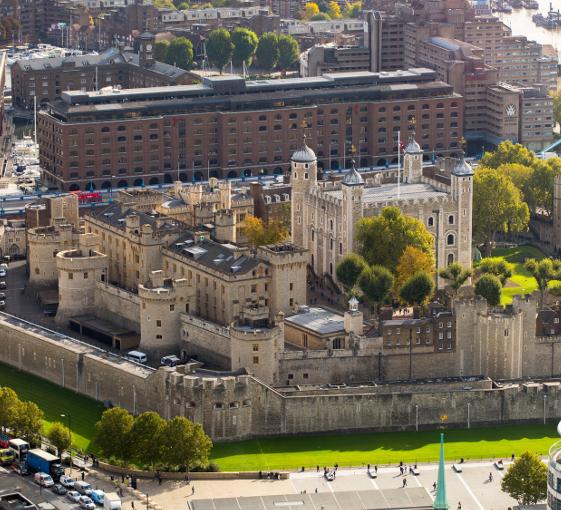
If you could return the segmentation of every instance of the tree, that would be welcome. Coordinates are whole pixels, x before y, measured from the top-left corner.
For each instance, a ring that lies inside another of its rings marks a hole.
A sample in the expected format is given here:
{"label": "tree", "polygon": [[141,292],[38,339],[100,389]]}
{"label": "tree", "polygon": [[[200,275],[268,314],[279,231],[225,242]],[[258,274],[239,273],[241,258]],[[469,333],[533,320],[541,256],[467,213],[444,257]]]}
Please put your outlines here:
{"label": "tree", "polygon": [[553,116],[554,120],[557,124],[561,124],[561,92],[550,92],[551,97],[552,95],[553,103]]}
{"label": "tree", "polygon": [[552,158],[551,162],[537,161],[533,168],[533,171],[528,185],[531,202],[527,203],[532,210],[540,209],[541,211],[551,217],[553,206],[553,196],[554,180],[557,175],[561,175],[561,169],[557,161],[559,158]]}
{"label": "tree", "polygon": [[432,258],[434,257],[433,244],[433,238],[421,221],[410,216],[404,215],[398,207],[391,206],[383,209],[380,215],[364,218],[357,223],[357,240],[360,246],[359,252],[369,265],[381,265],[388,268],[394,275],[399,260],[408,245],[417,248]]}
{"label": "tree", "polygon": [[49,441],[57,450],[58,455],[61,456],[63,452],[71,447],[72,438],[70,429],[60,422],[54,422],[51,427],[47,434],[47,437]]}
{"label": "tree", "polygon": [[512,277],[513,265],[507,262],[502,257],[488,257],[481,259],[477,268],[478,272],[481,274],[491,274],[498,277],[503,287],[506,284],[507,280]]}
{"label": "tree", "polygon": [[167,55],[168,49],[170,45],[169,41],[164,40],[154,44],[154,56],[155,60],[162,62],[167,62]]}
{"label": "tree", "polygon": [[287,35],[281,35],[278,39],[279,58],[278,63],[281,70],[291,69],[298,60],[300,51],[298,41],[291,36]]}
{"label": "tree", "polygon": [[471,269],[465,268],[459,263],[451,263],[447,268],[441,269],[439,273],[440,277],[448,281],[451,290],[452,298],[455,298],[458,292],[461,287],[471,275],[472,273]]}
{"label": "tree", "polygon": [[336,19],[341,17],[341,9],[339,5],[336,1],[330,1],[329,4],[328,12],[327,12],[332,19]]}
{"label": "tree", "polygon": [[366,267],[360,274],[357,283],[366,300],[370,305],[375,314],[380,303],[384,302],[394,284],[394,277],[388,269],[379,265],[375,265],[371,267]]}
{"label": "tree", "polygon": [[230,34],[227,30],[223,28],[212,30],[209,35],[206,44],[206,52],[210,63],[219,69],[221,75],[224,67],[230,60],[233,52],[233,46]]}
{"label": "tree", "polygon": [[362,3],[363,2],[359,1],[352,3],[348,3],[350,2],[346,1],[345,4],[344,14],[346,18],[356,18],[360,17],[362,9]]}
{"label": "tree", "polygon": [[244,221],[243,231],[252,247],[274,244],[281,242],[287,238],[289,233],[280,220],[274,219],[270,220],[266,227],[261,219],[251,215],[248,215]]}
{"label": "tree", "polygon": [[197,466],[205,466],[208,462],[208,456],[212,447],[212,442],[209,437],[205,434],[200,424],[194,424],[186,418],[182,417],[175,417],[167,422],[164,431],[162,438],[162,445],[163,459],[172,466],[179,467],[185,467],[189,470]]}
{"label": "tree", "polygon": [[407,280],[417,272],[422,271],[432,274],[435,269],[434,258],[425,252],[414,246],[406,246],[406,247],[400,258],[396,268],[396,288],[400,288],[405,282]]}
{"label": "tree", "polygon": [[161,460],[161,444],[163,440],[163,434],[166,427],[166,422],[155,412],[148,411],[141,414],[135,418],[130,434],[133,447],[133,457],[140,465],[149,466],[153,469],[155,464],[158,464]]}
{"label": "tree", "polygon": [[532,452],[525,452],[509,466],[508,470],[501,482],[501,489],[514,499],[521,505],[533,505],[547,498],[547,480],[548,470],[547,465],[543,463],[538,455]]}
{"label": "tree", "polygon": [[359,277],[364,269],[368,267],[366,262],[360,255],[353,253],[349,253],[341,259],[336,268],[336,273],[337,279],[343,286],[346,292],[350,294],[357,283]]}
{"label": "tree", "polygon": [[543,308],[544,301],[550,282],[558,280],[561,280],[561,261],[549,258],[546,258],[539,261],[535,259],[530,259],[525,262],[524,267],[532,276],[536,281],[540,295],[539,300],[539,309]]}
{"label": "tree", "polygon": [[331,19],[330,15],[326,13],[322,12],[319,13],[315,15],[310,18],[311,21],[330,21]]}
{"label": "tree", "polygon": [[488,168],[478,169],[474,177],[473,200],[473,233],[477,241],[485,244],[485,255],[490,256],[496,233],[521,232],[527,227],[529,219],[529,210],[527,204],[522,201],[521,194],[508,177]]}
{"label": "tree", "polygon": [[268,32],[262,35],[259,41],[256,53],[257,60],[260,67],[269,71],[273,69],[277,66],[279,58],[278,38],[276,34]]}
{"label": "tree", "polygon": [[12,428],[14,425],[20,403],[21,403],[15,391],[8,387],[0,387],[0,426],[3,428]]}
{"label": "tree", "polygon": [[254,32],[246,28],[237,27],[233,32],[231,37],[231,41],[234,46],[232,58],[234,65],[241,66],[244,61],[248,68],[251,64],[258,45],[258,37]]}
{"label": "tree", "polygon": [[495,169],[504,164],[508,164],[515,163],[530,167],[534,165],[536,161],[536,154],[520,144],[515,144],[510,141],[502,141],[497,147],[495,151],[485,153],[481,160],[481,164],[482,166]]}
{"label": "tree", "polygon": [[433,294],[435,289],[435,285],[433,277],[425,271],[419,271],[409,278],[402,286],[399,290],[399,298],[405,303],[411,306],[424,306]]}
{"label": "tree", "polygon": [[32,443],[38,442],[42,431],[42,422],[44,414],[35,403],[27,401],[20,401],[19,405],[17,406],[16,413],[12,428],[15,435],[23,438]]}
{"label": "tree", "polygon": [[192,66],[193,62],[193,46],[190,40],[184,37],[178,37],[171,41],[167,49],[166,56],[166,63],[173,65],[185,70],[189,70]]}
{"label": "tree", "polygon": [[96,433],[94,440],[96,444],[107,458],[113,458],[123,461],[127,464],[131,459],[133,450],[131,439],[131,432],[134,420],[132,415],[126,410],[122,408],[117,407],[104,411],[101,418],[95,425]]}
{"label": "tree", "polygon": [[305,4],[302,16],[304,20],[305,19],[309,20],[320,12],[320,10],[318,6],[315,2],[309,2]]}
{"label": "tree", "polygon": [[533,174],[533,168],[517,163],[505,163],[500,165],[497,169],[498,173],[505,175],[510,178],[513,183],[521,192],[523,200],[527,203],[530,210],[534,210],[535,206],[530,186]]}
{"label": "tree", "polygon": [[166,8],[175,10],[177,8],[172,0],[153,0],[153,6],[157,8]]}
{"label": "tree", "polygon": [[475,285],[475,293],[485,298],[489,306],[496,306],[500,303],[502,287],[500,280],[497,276],[490,274],[485,274],[478,279]]}

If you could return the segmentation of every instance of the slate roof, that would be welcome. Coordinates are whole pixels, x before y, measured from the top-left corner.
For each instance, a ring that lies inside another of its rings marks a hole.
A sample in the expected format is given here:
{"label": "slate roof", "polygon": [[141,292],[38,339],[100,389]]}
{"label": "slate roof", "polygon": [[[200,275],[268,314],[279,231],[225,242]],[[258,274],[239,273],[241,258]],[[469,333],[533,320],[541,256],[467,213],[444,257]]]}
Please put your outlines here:
{"label": "slate roof", "polygon": [[292,316],[285,318],[285,322],[307,329],[321,335],[333,334],[340,332],[344,332],[344,318],[343,316],[322,308],[310,308],[308,311],[302,312]]}
{"label": "slate roof", "polygon": [[107,206],[95,207],[86,213],[86,216],[91,216],[107,224],[124,231],[126,226],[126,217],[134,214],[140,218],[140,225],[148,224],[152,226],[154,230],[159,232],[168,231],[172,232],[178,228],[177,224],[174,220],[169,219],[162,225],[158,226],[157,221],[163,217],[157,214],[151,214],[143,212],[130,208],[122,210],[120,203],[114,203]]}
{"label": "slate roof", "polygon": [[[420,200],[430,198],[445,197],[449,194],[437,190],[429,184],[422,183],[412,184],[403,183],[400,187],[399,200],[407,200],[416,199]],[[397,200],[397,183],[392,183],[370,188],[365,188],[363,195],[363,204],[393,201]],[[342,190],[325,191],[325,193],[336,198],[342,199]]]}

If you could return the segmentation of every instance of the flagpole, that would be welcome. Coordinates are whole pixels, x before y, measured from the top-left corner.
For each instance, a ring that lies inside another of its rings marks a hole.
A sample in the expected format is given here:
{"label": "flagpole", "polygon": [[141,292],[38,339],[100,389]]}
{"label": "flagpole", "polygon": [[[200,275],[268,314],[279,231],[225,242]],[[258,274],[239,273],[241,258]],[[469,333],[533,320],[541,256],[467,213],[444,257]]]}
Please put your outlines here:
{"label": "flagpole", "polygon": [[398,131],[398,142],[397,146],[398,150],[397,161],[397,195],[398,201],[400,198],[400,182],[401,178],[400,171],[400,158],[401,146],[400,131]]}

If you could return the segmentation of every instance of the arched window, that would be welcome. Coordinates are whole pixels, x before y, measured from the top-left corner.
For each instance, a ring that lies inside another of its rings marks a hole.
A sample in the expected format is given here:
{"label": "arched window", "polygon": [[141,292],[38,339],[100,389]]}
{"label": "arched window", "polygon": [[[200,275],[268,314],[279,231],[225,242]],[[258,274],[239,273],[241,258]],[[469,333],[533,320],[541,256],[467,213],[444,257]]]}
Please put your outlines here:
{"label": "arched window", "polygon": [[427,221],[428,226],[430,227],[434,226],[434,217],[430,216]]}
{"label": "arched window", "polygon": [[454,234],[448,234],[447,237],[447,245],[454,245],[455,243],[455,238]]}
{"label": "arched window", "polygon": [[453,263],[454,261],[454,256],[451,252],[449,255],[448,253],[447,260],[447,265],[449,265]]}
{"label": "arched window", "polygon": [[448,218],[448,224],[453,225],[454,223],[454,215],[449,215]]}

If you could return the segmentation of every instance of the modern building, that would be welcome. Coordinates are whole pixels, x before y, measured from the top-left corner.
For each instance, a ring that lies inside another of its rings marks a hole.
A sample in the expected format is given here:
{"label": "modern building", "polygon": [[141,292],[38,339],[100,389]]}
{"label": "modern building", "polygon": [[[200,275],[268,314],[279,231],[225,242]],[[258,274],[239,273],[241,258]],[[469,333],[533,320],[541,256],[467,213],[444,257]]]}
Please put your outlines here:
{"label": "modern building", "polygon": [[548,461],[548,471],[547,494],[547,510],[556,510],[561,507],[561,441],[558,441],[550,447]]}
{"label": "modern building", "polygon": [[401,211],[422,221],[435,239],[435,257],[437,268],[443,268],[455,261],[465,266],[471,266],[472,220],[472,179],[473,171],[463,158],[455,161],[449,161],[442,167],[423,167],[423,150],[411,135],[405,150],[403,160],[403,182],[398,184],[396,172],[381,171],[366,179],[354,168],[345,175],[341,182],[317,181],[317,160],[314,152],[305,144],[292,156],[291,181],[292,187],[291,228],[292,242],[309,250],[312,269],[318,275],[326,275],[330,279],[336,279],[335,269],[340,259],[346,254],[357,251],[356,223],[360,218],[378,215],[387,206],[398,206]]}
{"label": "modern building", "polygon": [[449,85],[437,80],[434,71],[419,68],[385,73],[339,73],[310,78],[247,81],[237,76],[208,77],[199,85],[94,92],[66,91],[37,116],[41,166],[48,184],[66,190],[136,186],[147,184],[170,183],[177,179],[184,181],[285,173],[292,153],[298,148],[303,130],[309,132],[311,145],[317,149],[319,169],[348,167],[355,153],[362,166],[386,164],[397,160],[397,132],[408,133],[414,119],[423,119],[422,123],[417,122],[417,136],[424,150],[442,155],[457,151],[463,134],[463,100]]}
{"label": "modern building", "polygon": [[12,79],[13,101],[15,105],[25,108],[32,108],[36,96],[39,106],[59,99],[64,91],[76,90],[87,91],[97,91],[106,87],[127,89],[187,84],[194,83],[199,78],[191,72],[155,60],[152,54],[154,39],[150,32],[140,35],[141,43],[139,54],[119,48],[111,48],[99,55],[92,54],[59,58],[43,58],[17,61],[12,67]]}

